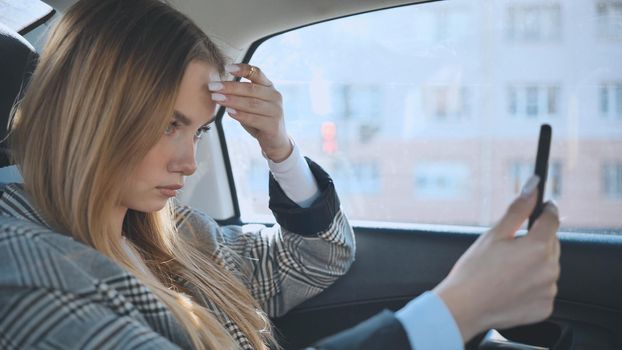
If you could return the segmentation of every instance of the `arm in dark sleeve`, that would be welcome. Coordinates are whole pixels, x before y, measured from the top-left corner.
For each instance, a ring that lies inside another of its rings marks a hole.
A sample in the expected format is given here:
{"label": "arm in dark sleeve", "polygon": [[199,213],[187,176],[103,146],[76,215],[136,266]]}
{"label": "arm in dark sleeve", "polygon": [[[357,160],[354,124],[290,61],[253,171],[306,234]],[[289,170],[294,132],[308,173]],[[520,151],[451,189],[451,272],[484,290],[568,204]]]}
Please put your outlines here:
{"label": "arm in dark sleeve", "polygon": [[311,171],[317,182],[320,191],[320,195],[313,203],[310,207],[306,208],[301,207],[289,198],[288,198],[272,174],[270,174],[269,185],[270,202],[269,205],[278,224],[289,232],[293,232],[305,236],[312,236],[327,230],[333,221],[340,209],[340,202],[338,197],[332,180],[328,174],[317,164],[308,158],[305,157]]}
{"label": "arm in dark sleeve", "polygon": [[[226,249],[218,249],[216,254],[226,261],[232,256],[230,249],[246,265],[243,269],[247,285],[253,296],[270,316],[279,317],[300,303],[318,294],[346,273],[354,260],[355,252],[355,238],[351,227],[344,213],[340,211],[339,202],[331,179],[318,165],[307,159],[311,171],[316,179],[321,193],[309,207],[303,208],[287,197],[276,181],[270,176],[270,206],[278,223],[272,227],[266,227],[262,225],[228,226],[220,226],[205,214],[189,208],[178,208],[181,232],[204,232],[207,239]],[[186,230],[186,226],[194,228]]]}
{"label": "arm in dark sleeve", "polygon": [[308,349],[327,350],[338,350],[353,349],[362,350],[411,349],[407,335],[401,323],[395,316],[393,312],[386,310],[354,327],[318,341]]}

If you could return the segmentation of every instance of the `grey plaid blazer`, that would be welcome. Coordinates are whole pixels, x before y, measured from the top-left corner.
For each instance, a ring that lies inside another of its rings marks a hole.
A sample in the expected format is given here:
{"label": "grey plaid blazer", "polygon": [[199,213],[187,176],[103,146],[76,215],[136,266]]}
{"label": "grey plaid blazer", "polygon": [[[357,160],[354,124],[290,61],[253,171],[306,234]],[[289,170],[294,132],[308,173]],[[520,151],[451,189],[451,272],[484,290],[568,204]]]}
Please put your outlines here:
{"label": "grey plaid blazer", "polygon": [[[9,184],[1,187],[0,208],[0,349],[35,349],[163,349],[191,348],[189,340],[168,309],[142,284],[131,274],[97,251],[75,240],[68,235],[52,231],[33,206],[20,184]],[[270,206],[279,224],[271,228],[260,226],[220,226],[207,215],[187,207],[179,206],[177,223],[181,234],[189,231],[200,232],[206,248],[224,245],[242,257],[246,265],[242,270],[234,264],[228,249],[216,249],[213,253],[216,259],[233,273],[241,276],[253,295],[270,316],[280,316],[303,301],[319,293],[347,271],[354,259],[355,242],[351,227],[339,208],[339,202],[330,178],[316,163],[308,161],[322,192],[321,197],[309,208],[301,208],[287,198],[274,179],[270,177]],[[195,295],[197,299],[212,309],[243,350],[252,348],[237,326],[204,297]]]}

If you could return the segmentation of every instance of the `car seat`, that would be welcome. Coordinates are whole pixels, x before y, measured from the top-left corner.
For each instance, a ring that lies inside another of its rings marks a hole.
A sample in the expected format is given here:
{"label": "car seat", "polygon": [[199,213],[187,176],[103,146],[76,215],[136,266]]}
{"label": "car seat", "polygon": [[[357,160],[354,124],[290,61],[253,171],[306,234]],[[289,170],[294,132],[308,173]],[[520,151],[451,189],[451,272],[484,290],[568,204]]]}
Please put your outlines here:
{"label": "car seat", "polygon": [[[4,168],[11,165],[9,154],[9,150],[5,139],[8,131],[10,114],[15,103],[23,96],[38,59],[38,55],[32,45],[24,38],[16,32],[1,23],[0,24],[0,167]],[[2,175],[0,173],[0,182],[7,182]]]}

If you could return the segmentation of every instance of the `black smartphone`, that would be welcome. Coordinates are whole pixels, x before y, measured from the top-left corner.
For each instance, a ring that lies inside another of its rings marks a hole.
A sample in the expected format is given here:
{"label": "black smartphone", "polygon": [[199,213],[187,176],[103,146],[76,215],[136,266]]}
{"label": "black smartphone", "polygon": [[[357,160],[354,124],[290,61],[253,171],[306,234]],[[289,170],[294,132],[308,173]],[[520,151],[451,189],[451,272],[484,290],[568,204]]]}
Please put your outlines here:
{"label": "black smartphone", "polygon": [[552,134],[552,129],[550,125],[546,124],[542,124],[540,130],[536,159],[535,168],[534,172],[540,179],[538,186],[538,196],[537,203],[529,218],[528,225],[528,231],[534,222],[542,213],[544,206],[543,200],[545,189],[545,184],[547,180],[550,149]]}

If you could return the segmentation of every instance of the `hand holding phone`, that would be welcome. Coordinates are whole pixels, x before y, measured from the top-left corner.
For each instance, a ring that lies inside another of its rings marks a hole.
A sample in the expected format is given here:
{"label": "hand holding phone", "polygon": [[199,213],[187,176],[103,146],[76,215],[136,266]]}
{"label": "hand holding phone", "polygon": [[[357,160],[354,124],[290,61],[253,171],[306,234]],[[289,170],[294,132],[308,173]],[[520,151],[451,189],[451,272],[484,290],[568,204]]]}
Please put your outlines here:
{"label": "hand holding phone", "polygon": [[546,124],[541,124],[538,146],[535,167],[535,173],[540,179],[538,186],[538,199],[535,207],[529,218],[528,225],[528,229],[530,229],[535,221],[540,215],[544,207],[543,199],[545,190],[545,185],[548,173],[548,164],[550,151],[550,147],[552,135],[552,129],[550,125]]}

